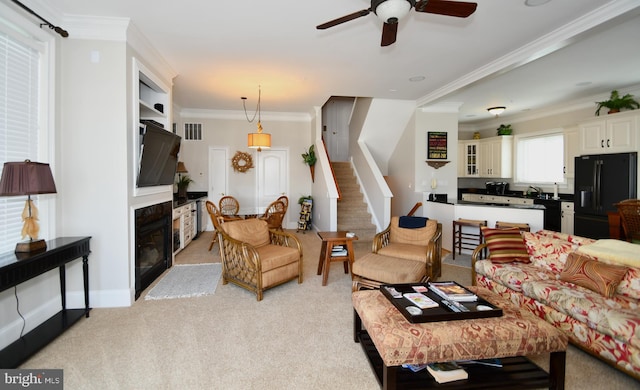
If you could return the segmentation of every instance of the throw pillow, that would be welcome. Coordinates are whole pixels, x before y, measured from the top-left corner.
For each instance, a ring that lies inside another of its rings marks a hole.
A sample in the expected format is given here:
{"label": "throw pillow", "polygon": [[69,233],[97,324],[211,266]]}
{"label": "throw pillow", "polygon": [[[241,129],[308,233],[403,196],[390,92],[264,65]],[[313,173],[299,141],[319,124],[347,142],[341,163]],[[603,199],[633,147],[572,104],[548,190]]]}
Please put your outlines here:
{"label": "throw pillow", "polygon": [[560,275],[560,279],[594,291],[606,297],[610,298],[615,294],[617,286],[622,280],[629,268],[622,266],[602,263],[587,255],[576,252],[571,252],[568,257],[564,269]]}
{"label": "throw pillow", "polygon": [[518,228],[500,229],[481,227],[482,232],[489,251],[489,259],[493,262],[505,263],[508,262],[518,262],[529,263],[530,261],[528,252],[521,233]]}

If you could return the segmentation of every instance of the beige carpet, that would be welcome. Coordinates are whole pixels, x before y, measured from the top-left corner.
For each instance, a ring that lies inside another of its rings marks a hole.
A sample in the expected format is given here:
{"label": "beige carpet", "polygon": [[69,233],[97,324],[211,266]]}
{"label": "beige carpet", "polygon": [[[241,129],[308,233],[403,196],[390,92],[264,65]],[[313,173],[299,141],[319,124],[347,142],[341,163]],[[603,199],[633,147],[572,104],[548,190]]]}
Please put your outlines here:
{"label": "beige carpet", "polygon": [[[321,276],[316,275],[320,241],[313,232],[295,234],[303,241],[305,260],[305,281],[301,285],[291,282],[265,292],[263,301],[257,302],[254,295],[236,286],[218,284],[215,295],[193,298],[165,300],[144,300],[144,295],[129,308],[93,309],[90,319],[84,319],[24,364],[22,368],[63,368],[65,390],[87,389],[380,389],[359,344],[352,342],[353,315],[350,298],[351,284],[349,275],[344,274],[340,264],[334,263],[326,287],[321,286]],[[567,389],[630,389],[640,387],[638,382],[571,346],[567,359]],[[200,237],[179,254],[176,263],[181,264],[219,261],[217,243],[211,253],[207,251],[211,237],[210,233]],[[470,281],[469,268],[444,265],[442,280],[454,280],[467,285]],[[370,251],[370,243],[358,243],[356,258]],[[546,355],[534,359],[546,365]]]}

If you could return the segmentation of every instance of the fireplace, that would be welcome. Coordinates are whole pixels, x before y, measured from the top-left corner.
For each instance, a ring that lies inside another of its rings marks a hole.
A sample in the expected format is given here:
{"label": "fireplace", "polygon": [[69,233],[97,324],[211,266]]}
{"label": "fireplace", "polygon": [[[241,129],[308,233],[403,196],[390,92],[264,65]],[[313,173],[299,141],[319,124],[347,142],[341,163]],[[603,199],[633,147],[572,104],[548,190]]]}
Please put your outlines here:
{"label": "fireplace", "polygon": [[142,208],[135,210],[135,299],[138,299],[141,293],[160,275],[168,268],[172,266],[172,228],[171,223],[173,206],[171,201],[166,202]]}

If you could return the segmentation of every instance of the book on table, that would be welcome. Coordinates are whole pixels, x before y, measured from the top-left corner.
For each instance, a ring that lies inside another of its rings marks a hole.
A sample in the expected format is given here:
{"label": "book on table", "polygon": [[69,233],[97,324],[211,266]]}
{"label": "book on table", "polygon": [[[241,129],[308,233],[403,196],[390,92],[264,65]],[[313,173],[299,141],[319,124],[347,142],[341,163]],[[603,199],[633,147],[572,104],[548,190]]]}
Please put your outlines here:
{"label": "book on table", "polygon": [[460,380],[468,379],[468,373],[461,367],[455,362],[446,362],[442,363],[432,363],[427,365],[427,370],[434,378],[438,383],[445,383]]}
{"label": "book on table", "polygon": [[440,305],[435,301],[423,294],[418,292],[412,293],[406,293],[402,295],[420,309],[431,308],[439,307]]}
{"label": "book on table", "polygon": [[331,255],[332,257],[336,257],[347,256],[348,252],[344,245],[337,245],[332,248]]}
{"label": "book on table", "polygon": [[477,295],[455,282],[430,282],[429,285],[429,289],[443,298],[446,299],[459,302],[474,302],[478,300]]}

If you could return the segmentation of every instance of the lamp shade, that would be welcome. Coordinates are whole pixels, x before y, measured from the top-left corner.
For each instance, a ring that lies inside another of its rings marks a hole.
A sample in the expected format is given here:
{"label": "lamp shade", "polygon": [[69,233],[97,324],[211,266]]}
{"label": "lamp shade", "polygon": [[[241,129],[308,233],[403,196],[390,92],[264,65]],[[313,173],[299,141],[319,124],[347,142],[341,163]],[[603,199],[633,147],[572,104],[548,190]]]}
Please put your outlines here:
{"label": "lamp shade", "polygon": [[181,161],[178,161],[176,171],[178,173],[188,173],[188,169],[187,171],[185,164]]}
{"label": "lamp shade", "polygon": [[412,7],[412,3],[408,0],[388,0],[380,2],[376,7],[374,4],[374,12],[378,17],[381,20],[385,23],[393,24],[398,22],[402,18],[408,14]]}
{"label": "lamp shade", "polygon": [[0,196],[12,196],[56,193],[56,187],[52,175],[49,164],[34,162],[27,160],[22,162],[6,162],[3,167],[2,176],[0,180]]}
{"label": "lamp shade", "polygon": [[271,134],[267,133],[263,133],[259,132],[260,133],[248,133],[248,148],[259,149],[263,148],[267,149],[271,147]]}

